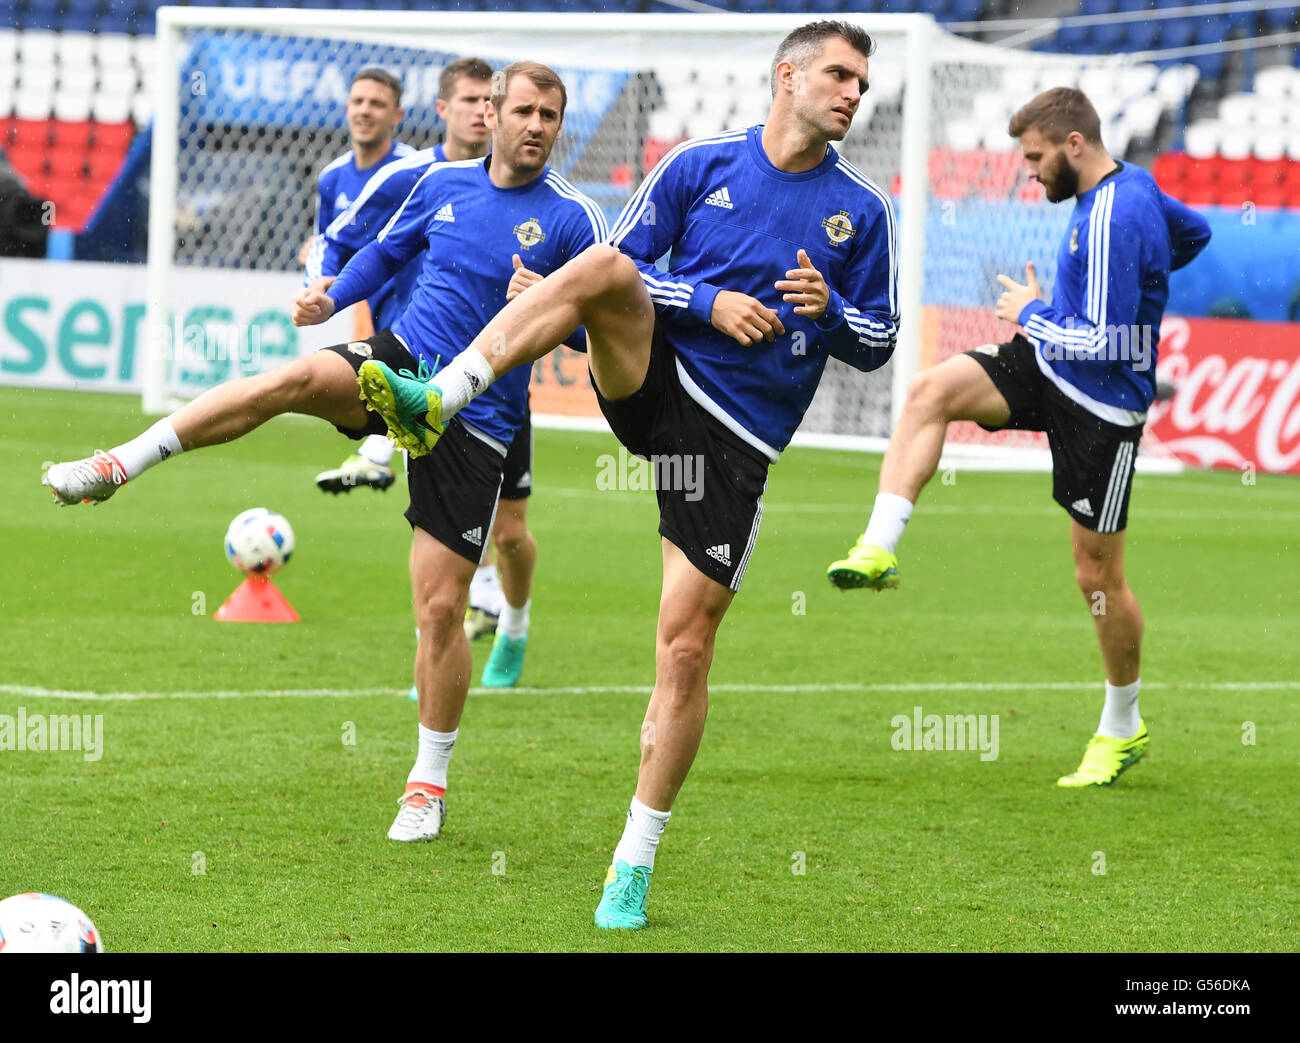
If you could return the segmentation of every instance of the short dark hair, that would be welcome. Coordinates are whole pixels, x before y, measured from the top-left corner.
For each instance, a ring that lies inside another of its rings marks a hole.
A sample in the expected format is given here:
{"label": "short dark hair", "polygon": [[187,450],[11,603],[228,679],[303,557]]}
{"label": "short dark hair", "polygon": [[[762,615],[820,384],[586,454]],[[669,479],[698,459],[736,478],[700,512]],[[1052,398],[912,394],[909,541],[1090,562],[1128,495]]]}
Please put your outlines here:
{"label": "short dark hair", "polygon": [[1082,91],[1071,87],[1058,87],[1042,92],[1018,110],[1011,118],[1008,129],[1010,136],[1019,139],[1029,128],[1036,128],[1051,144],[1063,143],[1071,132],[1078,131],[1089,143],[1101,144],[1101,132],[1099,116],[1091,102]]}
{"label": "short dark hair", "polygon": [[396,105],[400,107],[401,103],[402,87],[401,81],[394,75],[381,67],[374,66],[361,69],[353,78],[353,84],[361,80],[370,80],[381,84],[389,88],[394,93]]}
{"label": "short dark hair", "polygon": [[484,60],[476,57],[462,57],[448,64],[440,73],[438,85],[438,98],[445,101],[451,98],[458,80],[462,78],[477,80],[492,80],[493,70]]}
{"label": "short dark hair", "polygon": [[546,65],[533,61],[518,61],[507,66],[492,76],[492,92],[490,98],[493,107],[499,111],[505,100],[510,83],[516,76],[524,75],[540,90],[558,89],[561,96],[561,106],[560,115],[562,119],[567,102],[567,92],[559,74]]}
{"label": "short dark hair", "polygon": [[821,20],[805,24],[789,33],[779,45],[770,67],[770,84],[773,97],[776,96],[778,84],[776,70],[779,63],[788,61],[801,71],[805,69],[825,50],[825,41],[832,37],[840,37],[865,57],[871,57],[876,46],[870,35],[856,25],[845,21],[831,20]]}

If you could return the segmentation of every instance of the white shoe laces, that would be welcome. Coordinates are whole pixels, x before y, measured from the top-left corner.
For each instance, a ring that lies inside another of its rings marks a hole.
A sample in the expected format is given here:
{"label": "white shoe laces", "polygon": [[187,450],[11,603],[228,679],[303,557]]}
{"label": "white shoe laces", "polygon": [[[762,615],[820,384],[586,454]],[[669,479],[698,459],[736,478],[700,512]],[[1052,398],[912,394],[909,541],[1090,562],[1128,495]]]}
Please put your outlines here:
{"label": "white shoe laces", "polygon": [[[439,798],[417,790],[403,795],[399,800],[400,809],[396,821],[396,825],[404,829],[414,831],[419,829],[427,813],[438,814],[435,803]],[[411,799],[416,796],[424,796],[426,802],[417,806],[412,804]]]}

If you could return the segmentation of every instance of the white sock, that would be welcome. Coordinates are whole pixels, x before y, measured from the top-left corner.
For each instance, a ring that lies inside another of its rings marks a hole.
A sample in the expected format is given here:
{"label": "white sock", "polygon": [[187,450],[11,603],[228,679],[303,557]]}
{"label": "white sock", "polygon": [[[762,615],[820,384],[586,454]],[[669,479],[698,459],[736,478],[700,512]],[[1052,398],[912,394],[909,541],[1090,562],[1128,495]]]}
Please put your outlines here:
{"label": "white sock", "polygon": [[425,783],[433,786],[445,793],[447,785],[447,771],[453,748],[458,735],[458,729],[448,733],[436,732],[418,724],[419,734],[418,755],[414,766],[408,776],[407,783]]}
{"label": "white sock", "polygon": [[493,590],[499,589],[499,575],[495,564],[486,564],[478,567],[471,581],[471,593],[479,591],[486,593]]}
{"label": "white sock", "polygon": [[1099,734],[1117,738],[1131,738],[1138,733],[1140,718],[1138,702],[1140,678],[1131,684],[1123,686],[1114,686],[1107,680],[1105,702],[1098,729]]}
{"label": "white sock", "polygon": [[150,467],[172,456],[181,454],[183,449],[169,418],[165,418],[157,422],[143,433],[130,441],[114,448],[110,452],[119,462],[125,471],[128,479],[132,479]]}
{"label": "white sock", "polygon": [[357,451],[361,457],[382,466],[388,465],[394,452],[394,443],[386,436],[374,434],[367,436]]}
{"label": "white sock", "polygon": [[445,368],[437,373],[434,381],[442,391],[442,418],[444,422],[490,386],[496,377],[487,359],[476,350],[468,349],[463,351]]}
{"label": "white sock", "polygon": [[520,608],[515,608],[503,600],[497,628],[511,639],[518,640],[524,638],[528,633],[531,598]]}
{"label": "white sock", "polygon": [[656,811],[645,806],[634,797],[631,802],[625,829],[612,857],[614,861],[622,860],[632,867],[642,866],[653,870],[656,847],[672,813]]}
{"label": "white sock", "polygon": [[894,552],[914,508],[914,504],[902,496],[886,493],[878,493],[864,536],[865,542],[879,546],[891,553]]}

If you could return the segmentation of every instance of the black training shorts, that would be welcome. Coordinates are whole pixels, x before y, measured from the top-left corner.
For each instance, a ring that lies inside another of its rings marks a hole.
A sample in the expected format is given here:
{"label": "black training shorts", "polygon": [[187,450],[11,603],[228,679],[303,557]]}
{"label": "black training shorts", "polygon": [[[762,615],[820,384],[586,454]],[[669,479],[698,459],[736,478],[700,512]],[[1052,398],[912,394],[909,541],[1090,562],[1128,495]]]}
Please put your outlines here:
{"label": "black training shorts", "polygon": [[1042,372],[1035,357],[1036,347],[1019,333],[1008,343],[983,345],[965,353],[981,365],[1010,406],[1010,420],[1000,428],[984,428],[989,431],[1008,429],[1039,431],[1046,433],[1053,459],[1053,497],[1082,527],[1105,534],[1125,530],[1135,459],[1144,425],[1120,426],[1101,419],[1062,393]]}
{"label": "black training shorts", "polygon": [[660,511],[659,533],[680,549],[698,570],[733,591],[738,591],[758,535],[769,463],[767,456],[735,434],[688,396],[679,379],[675,352],[656,327],[646,379],[639,390],[625,399],[610,401],[597,391],[598,402],[615,435],[631,453],[651,461]]}

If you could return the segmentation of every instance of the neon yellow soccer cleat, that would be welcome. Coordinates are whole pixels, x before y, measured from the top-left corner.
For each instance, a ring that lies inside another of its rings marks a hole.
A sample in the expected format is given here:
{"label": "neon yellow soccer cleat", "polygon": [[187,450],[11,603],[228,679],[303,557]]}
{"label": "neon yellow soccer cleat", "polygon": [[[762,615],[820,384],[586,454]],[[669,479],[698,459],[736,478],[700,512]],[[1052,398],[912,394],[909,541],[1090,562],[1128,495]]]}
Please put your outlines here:
{"label": "neon yellow soccer cleat", "polygon": [[845,559],[832,563],[827,570],[828,580],[837,587],[846,590],[866,587],[877,591],[895,588],[899,585],[898,561],[894,554],[877,545],[866,543],[864,535],[851,549]]}
{"label": "neon yellow soccer cleat", "polygon": [[1058,786],[1073,788],[1093,786],[1109,786],[1129,767],[1138,761],[1145,753],[1149,745],[1149,732],[1143,721],[1139,721],[1138,733],[1133,738],[1123,739],[1096,734],[1089,743],[1079,768],[1071,774],[1058,779]]}

